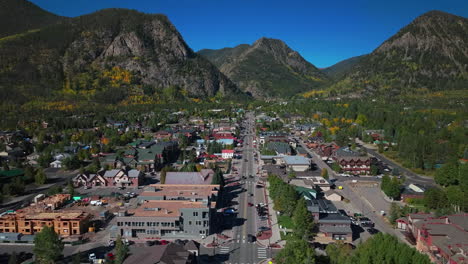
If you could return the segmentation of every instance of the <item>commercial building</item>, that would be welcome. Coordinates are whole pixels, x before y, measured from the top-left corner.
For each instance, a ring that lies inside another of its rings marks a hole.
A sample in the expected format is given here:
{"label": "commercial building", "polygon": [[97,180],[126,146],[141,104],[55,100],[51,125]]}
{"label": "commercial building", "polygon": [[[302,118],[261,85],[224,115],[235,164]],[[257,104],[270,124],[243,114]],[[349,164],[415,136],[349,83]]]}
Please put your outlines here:
{"label": "commercial building", "polygon": [[167,172],[166,177],[165,184],[194,185],[199,185],[203,184],[207,185],[211,184],[213,176],[214,176],[214,171],[210,169],[203,169],[199,172]]}
{"label": "commercial building", "polygon": [[318,224],[319,228],[319,232],[317,233],[316,240],[321,243],[330,243],[335,242],[339,240],[346,242],[352,242],[352,235],[351,222],[349,218],[340,214],[336,208],[331,201],[323,199],[314,199],[310,200],[306,200],[307,206],[308,211],[313,215],[314,219]]}
{"label": "commercial building", "polygon": [[205,202],[216,202],[218,198],[218,194],[220,187],[219,185],[191,185],[169,184],[152,184],[146,188],[138,197],[139,204],[146,201],[165,200],[184,200],[196,202],[204,201]]}
{"label": "commercial building", "polygon": [[125,214],[121,214],[116,218],[117,226],[117,234],[129,239],[138,240],[169,238],[191,238],[198,239],[211,234],[211,221],[215,210],[216,204],[212,202],[200,202],[169,200],[161,200],[157,201],[148,201],[144,202],[136,209],[130,210]]}
{"label": "commercial building", "polygon": [[340,167],[344,173],[347,173],[355,175],[362,174],[370,174],[371,159],[370,156],[352,150],[348,147],[338,149],[333,155],[333,158],[337,163]]}
{"label": "commercial building", "polygon": [[457,264],[468,263],[468,213],[462,213],[446,216],[436,217],[432,214],[409,214],[406,219],[398,219],[402,222],[406,221],[406,229],[414,238],[416,242],[416,249],[421,252],[428,254],[432,262],[440,264]]}

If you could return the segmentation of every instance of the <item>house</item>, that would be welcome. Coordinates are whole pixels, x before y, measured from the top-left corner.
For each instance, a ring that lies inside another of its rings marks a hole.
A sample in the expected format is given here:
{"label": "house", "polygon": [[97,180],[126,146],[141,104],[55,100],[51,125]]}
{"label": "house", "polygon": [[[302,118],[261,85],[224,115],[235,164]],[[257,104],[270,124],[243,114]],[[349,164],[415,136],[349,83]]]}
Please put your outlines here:
{"label": "house", "polygon": [[420,199],[424,198],[424,195],[425,189],[423,186],[416,184],[410,184],[404,188],[401,194],[401,200],[408,203],[409,199]]}
{"label": "house", "polygon": [[136,254],[132,254],[127,258],[125,259],[124,264],[132,264],[136,263],[141,264],[153,264],[157,263],[164,264],[193,264],[197,263],[196,258],[197,254],[194,252],[193,248],[194,241],[190,241],[183,245],[174,243],[170,243],[166,245],[156,245],[151,247],[151,250],[146,250],[140,251]]}
{"label": "house", "polygon": [[56,160],[52,162],[49,165],[49,167],[54,168],[62,168],[63,165],[61,160]]}
{"label": "house", "polygon": [[334,143],[323,143],[318,146],[318,152],[319,154],[322,158],[324,160],[330,159],[332,156],[340,147]]}
{"label": "house", "polygon": [[222,152],[222,158],[225,159],[232,159],[234,155],[234,152],[236,151],[229,149],[223,149]]}
{"label": "house", "polygon": [[447,215],[449,216],[436,217],[429,214],[410,214],[408,217],[408,230],[413,234],[416,241],[416,249],[421,252],[427,254],[430,258],[432,262],[439,264],[443,264],[447,263],[452,264],[460,264],[468,262],[467,250],[468,244],[468,213],[459,213],[461,214]]}
{"label": "house", "polygon": [[160,131],[159,131],[154,134],[154,138],[158,140],[170,140],[172,137],[172,133],[168,131],[162,130]]}
{"label": "house", "polygon": [[214,171],[210,169],[203,169],[199,172],[167,172],[166,175],[166,179],[165,184],[186,184],[199,185],[201,184],[210,185],[212,181],[214,175]]}
{"label": "house", "polygon": [[78,174],[72,181],[74,186],[102,187],[136,187],[140,186],[143,182],[144,178],[144,174],[136,169],[132,169],[125,167],[121,169],[113,169],[106,171],[100,171],[95,174]]}

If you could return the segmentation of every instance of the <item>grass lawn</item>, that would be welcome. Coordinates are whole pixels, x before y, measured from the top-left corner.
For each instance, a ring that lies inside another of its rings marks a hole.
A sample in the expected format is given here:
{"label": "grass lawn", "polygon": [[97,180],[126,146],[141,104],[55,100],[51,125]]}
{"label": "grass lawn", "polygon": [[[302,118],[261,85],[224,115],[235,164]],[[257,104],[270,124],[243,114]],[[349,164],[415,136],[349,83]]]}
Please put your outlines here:
{"label": "grass lawn", "polygon": [[280,225],[284,228],[291,229],[295,226],[294,225],[292,221],[291,217],[290,217],[286,215],[281,215],[279,216],[278,217],[278,221],[279,225]]}

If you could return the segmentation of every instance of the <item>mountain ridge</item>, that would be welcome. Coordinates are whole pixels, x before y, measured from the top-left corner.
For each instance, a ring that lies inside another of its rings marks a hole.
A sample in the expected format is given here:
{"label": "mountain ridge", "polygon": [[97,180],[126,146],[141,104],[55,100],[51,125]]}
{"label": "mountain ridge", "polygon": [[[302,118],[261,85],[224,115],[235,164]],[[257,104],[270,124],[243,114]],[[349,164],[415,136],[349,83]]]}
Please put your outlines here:
{"label": "mountain ridge", "polygon": [[70,19],[64,22],[49,25],[40,29],[9,37],[0,40],[0,55],[3,59],[0,63],[0,88],[3,91],[7,89],[9,83],[15,83],[15,88],[12,94],[4,95],[4,97],[17,97],[22,101],[28,101],[27,97],[34,95],[43,97],[56,96],[63,93],[92,95],[103,93],[102,98],[121,93],[120,99],[130,96],[142,96],[144,87],[150,86],[157,91],[170,86],[179,87],[180,92],[196,98],[202,98],[218,96],[237,97],[242,94],[233,83],[210,62],[191,50],[175,27],[164,14],[146,14],[132,10],[122,9],[105,9],[93,13]]}
{"label": "mountain ridge", "polygon": [[305,60],[298,52],[293,50],[285,43],[281,40],[262,37],[250,45],[246,44],[238,45],[232,48],[225,48],[217,50],[204,49],[197,52],[205,57],[216,65],[224,74],[230,78],[244,91],[251,93],[255,97],[259,98],[280,97],[289,97],[307,90],[316,88],[328,81],[328,77],[312,64]]}
{"label": "mountain ridge", "polygon": [[468,82],[468,19],[440,11],[430,11],[419,16],[381,44],[372,52],[364,57],[340,80],[332,85],[331,89],[339,93],[356,92],[363,94],[371,94],[384,92],[394,95],[409,92],[414,92],[418,89],[429,90],[466,89]]}

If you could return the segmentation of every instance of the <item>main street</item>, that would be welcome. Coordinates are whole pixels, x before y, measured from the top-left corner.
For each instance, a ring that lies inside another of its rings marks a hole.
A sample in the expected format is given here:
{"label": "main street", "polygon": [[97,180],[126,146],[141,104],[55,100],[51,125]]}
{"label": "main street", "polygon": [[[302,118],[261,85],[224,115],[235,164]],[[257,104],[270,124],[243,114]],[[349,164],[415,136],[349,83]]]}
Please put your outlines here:
{"label": "main street", "polygon": [[257,180],[257,170],[254,152],[253,141],[255,137],[253,114],[249,112],[245,122],[245,133],[241,166],[240,180],[242,184],[243,190],[239,194],[238,200],[237,217],[241,224],[233,226],[233,234],[232,243],[228,246],[222,246],[216,249],[216,253],[221,256],[227,255],[227,259],[223,263],[242,264],[250,264],[257,263],[266,258],[270,258],[272,253],[270,249],[253,242],[248,242],[248,235],[256,236],[258,229],[258,216],[254,206],[249,206],[248,203],[255,204],[265,202],[263,196],[259,195],[255,195],[255,187]]}

